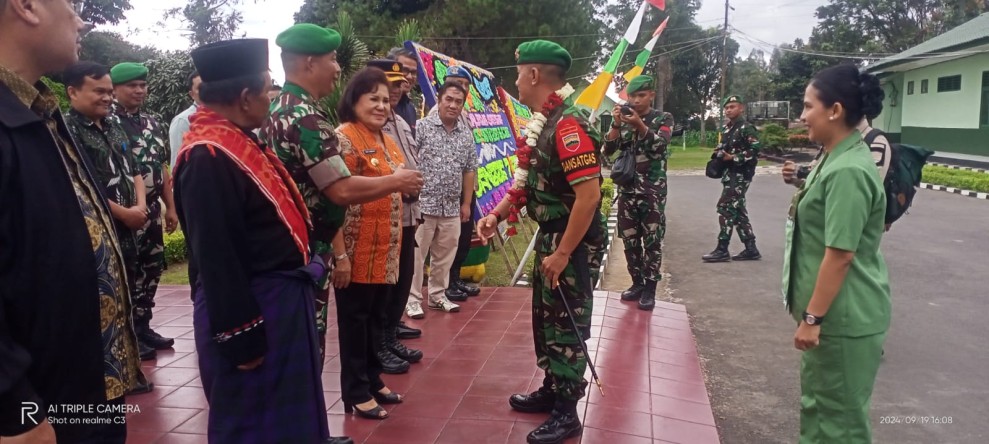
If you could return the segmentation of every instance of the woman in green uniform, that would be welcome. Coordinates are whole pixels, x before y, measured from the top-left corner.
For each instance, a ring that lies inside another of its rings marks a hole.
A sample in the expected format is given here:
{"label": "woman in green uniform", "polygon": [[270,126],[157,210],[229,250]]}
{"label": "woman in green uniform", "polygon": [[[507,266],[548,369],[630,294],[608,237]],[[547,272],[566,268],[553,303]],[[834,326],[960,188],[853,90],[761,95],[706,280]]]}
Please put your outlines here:
{"label": "woman in green uniform", "polygon": [[789,211],[783,275],[783,293],[789,311],[798,324],[794,339],[794,346],[803,352],[801,367],[801,414],[800,443],[871,443],[869,412],[871,394],[881,358],[882,347],[890,321],[891,302],[886,265],[879,247],[884,228],[885,193],[869,150],[855,126],[865,115],[875,115],[881,107],[884,94],[876,78],[850,65],[843,65],[820,71],[806,88],[801,120],[807,124],[810,138],[824,146],[825,155],[795,195]]}

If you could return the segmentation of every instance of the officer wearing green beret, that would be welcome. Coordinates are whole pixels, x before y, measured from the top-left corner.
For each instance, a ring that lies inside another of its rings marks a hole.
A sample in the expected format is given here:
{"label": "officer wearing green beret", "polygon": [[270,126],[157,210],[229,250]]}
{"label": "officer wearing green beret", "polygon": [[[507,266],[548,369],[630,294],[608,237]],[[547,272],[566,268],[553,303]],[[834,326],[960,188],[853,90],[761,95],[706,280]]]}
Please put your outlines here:
{"label": "officer wearing green beret", "polygon": [[[743,99],[737,95],[729,95],[723,102],[724,113],[729,122],[721,128],[721,142],[714,153],[728,164],[722,179],[723,190],[717,205],[717,211],[719,215],[720,229],[717,248],[701,258],[706,262],[722,262],[732,260],[756,260],[762,257],[755,245],[755,236],[746,209],[746,193],[753,179],[761,146],[755,126],[745,120],[743,115],[745,108]],[[728,251],[733,227],[746,247],[741,253],[731,257]]]}
{"label": "officer wearing green beret", "polygon": [[652,310],[655,305],[656,285],[661,278],[662,244],[666,227],[665,208],[667,197],[667,163],[670,153],[668,147],[674,122],[672,114],[652,108],[656,96],[653,76],[649,75],[639,75],[630,81],[627,88],[630,109],[617,105],[612,109],[613,123],[605,138],[604,155],[609,156],[620,150],[631,153],[635,156],[636,174],[632,182],[619,186],[618,211],[618,234],[623,238],[628,271],[633,280],[633,286],[621,294],[622,301],[638,301],[638,307],[643,310]]}
{"label": "officer wearing green beret", "polygon": [[[545,117],[545,123],[539,134],[527,134],[534,141],[533,148],[519,147],[520,159],[528,155],[532,161],[519,164],[525,174],[516,176],[516,190],[524,196],[527,213],[538,222],[540,228],[535,243],[536,260],[533,272],[533,329],[537,364],[545,373],[542,387],[530,394],[515,394],[508,401],[514,410],[532,413],[551,413],[550,418],[527,436],[528,443],[559,443],[582,432],[576,404],[584,396],[587,383],[583,378],[588,359],[579,342],[589,331],[593,299],[592,282],[590,268],[603,244],[606,231],[598,212],[601,197],[600,134],[588,121],[587,115],[573,105],[572,88],[566,83],[566,74],[572,63],[569,53],[558,44],[543,40],[524,42],[517,50],[518,79],[516,83],[521,102]],[[478,235],[485,242],[495,234],[498,223],[507,217],[513,206],[512,198],[506,197],[491,212],[478,221]],[[568,316],[567,305],[573,310],[574,317]],[[515,210],[522,202],[516,196]]]}
{"label": "officer wearing green beret", "polygon": [[[286,76],[286,81],[280,94],[272,103],[270,114],[260,129],[260,138],[271,147],[292,175],[306,203],[312,218],[313,230],[310,240],[313,253],[322,255],[329,264],[332,259],[337,266],[349,266],[349,258],[344,254],[333,256],[330,243],[343,222],[346,206],[373,201],[397,192],[415,196],[422,183],[421,174],[401,168],[393,176],[376,178],[364,177],[352,177],[339,151],[337,138],[328,116],[317,103],[334,91],[340,72],[336,51],[341,43],[341,36],[337,31],[312,24],[305,23],[292,26],[277,36],[276,43],[282,50],[281,58]],[[327,325],[328,280],[324,278],[320,283],[322,289],[317,296],[316,309],[321,351],[325,350],[325,337]]]}
{"label": "officer wearing green beret", "polygon": [[[139,63],[126,62],[111,67],[110,75],[114,90],[115,102],[113,108],[127,135],[139,170],[143,176],[148,210],[148,223],[136,232],[138,253],[132,298],[134,305],[134,323],[143,360],[153,358],[156,350],[170,349],[174,343],[174,339],[162,337],[150,327],[154,298],[165,266],[163,233],[174,231],[178,226],[178,217],[172,191],[170,172],[167,166],[171,158],[167,135],[155,116],[142,110],[148,91],[148,68]],[[162,223],[162,200],[165,204],[164,227]]]}

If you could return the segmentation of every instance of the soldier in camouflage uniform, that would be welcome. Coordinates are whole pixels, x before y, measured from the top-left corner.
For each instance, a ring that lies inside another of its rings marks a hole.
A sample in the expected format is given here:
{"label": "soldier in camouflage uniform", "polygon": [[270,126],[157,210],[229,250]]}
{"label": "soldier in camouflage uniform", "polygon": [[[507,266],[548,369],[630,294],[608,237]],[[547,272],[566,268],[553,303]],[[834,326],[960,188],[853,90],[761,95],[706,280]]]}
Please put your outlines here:
{"label": "soldier in camouflage uniform", "polygon": [[651,108],[655,97],[652,75],[640,75],[631,80],[627,88],[632,113],[623,115],[621,106],[616,105],[612,112],[614,120],[606,139],[604,154],[608,157],[618,150],[634,152],[636,175],[631,183],[619,186],[618,211],[618,234],[623,238],[628,271],[634,284],[621,295],[622,300],[629,301],[638,300],[638,307],[643,310],[651,310],[655,307],[656,285],[661,278],[662,246],[666,226],[665,209],[667,198],[667,163],[670,153],[668,147],[674,122],[671,114]]}
{"label": "soldier in camouflage uniform", "polygon": [[[147,197],[148,221],[136,234],[138,251],[135,280],[136,286],[133,290],[135,332],[142,347],[159,350],[171,348],[174,343],[173,339],[163,337],[150,328],[154,298],[165,265],[164,250],[164,228],[169,232],[174,231],[179,223],[170,185],[171,180],[166,165],[171,160],[166,132],[153,116],[140,110],[147,95],[147,68],[138,63],[122,63],[113,67],[110,73],[116,99],[114,112],[128,136],[129,146],[137,163],[137,167],[142,175]],[[162,199],[165,204],[165,228],[162,224]]]}
{"label": "soldier in camouflage uniform", "polygon": [[[593,297],[590,266],[604,241],[605,228],[599,215],[601,174],[600,163],[600,134],[574,106],[571,98],[560,104],[553,93],[566,85],[566,72],[572,63],[569,53],[557,44],[542,39],[521,44],[517,52],[519,77],[517,83],[520,100],[534,110],[550,109],[546,122],[531,153],[525,186],[528,212],[541,226],[535,243],[536,265],[533,274],[533,330],[537,364],[545,373],[542,388],[530,394],[512,395],[508,403],[516,410],[526,412],[551,412],[551,417],[528,435],[528,443],[558,443],[569,437],[580,435],[582,425],[576,411],[577,401],[584,396],[587,383],[583,377],[588,359],[579,342],[589,334]],[[486,242],[495,232],[498,222],[508,216],[511,202],[506,198],[489,214],[478,222],[478,234]],[[571,320],[564,302],[573,310],[575,318]]]}
{"label": "soldier in camouflage uniform", "polygon": [[[349,258],[345,252],[335,255],[331,251],[331,241],[343,223],[346,205],[369,202],[396,192],[415,196],[423,184],[420,173],[400,168],[393,176],[371,178],[363,177],[352,177],[338,149],[338,140],[327,115],[317,102],[332,93],[341,69],[336,60],[336,49],[340,46],[341,37],[337,31],[312,24],[297,24],[278,35],[276,43],[282,50],[283,67],[286,74],[286,82],[279,96],[272,102],[270,114],[260,129],[260,140],[272,148],[294,179],[309,210],[312,219],[313,229],[310,240],[312,252],[338,267],[350,267]],[[327,326],[327,305],[330,289],[328,279],[324,277],[315,302],[321,352],[325,354],[325,337]]]}
{"label": "soldier in camouflage uniform", "polygon": [[[725,116],[730,122],[721,129],[721,141],[715,155],[721,157],[722,161],[728,164],[722,179],[723,191],[717,205],[721,230],[718,237],[718,245],[714,251],[701,257],[706,262],[722,262],[730,260],[756,260],[762,258],[755,244],[755,236],[747,213],[745,195],[753,179],[761,146],[755,126],[744,119],[744,102],[740,96],[732,95],[725,99],[724,106]],[[736,256],[731,256],[728,252],[733,227],[737,230],[739,236],[746,248]]]}

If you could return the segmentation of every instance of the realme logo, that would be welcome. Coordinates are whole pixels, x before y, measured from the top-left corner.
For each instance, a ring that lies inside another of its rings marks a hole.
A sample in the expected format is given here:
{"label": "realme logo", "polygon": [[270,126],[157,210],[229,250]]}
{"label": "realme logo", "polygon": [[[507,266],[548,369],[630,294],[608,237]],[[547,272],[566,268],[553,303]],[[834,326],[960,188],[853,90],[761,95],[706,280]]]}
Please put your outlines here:
{"label": "realme logo", "polygon": [[29,419],[34,426],[39,424],[36,418],[34,416],[40,411],[38,404],[33,402],[22,402],[21,413],[21,424],[26,425]]}

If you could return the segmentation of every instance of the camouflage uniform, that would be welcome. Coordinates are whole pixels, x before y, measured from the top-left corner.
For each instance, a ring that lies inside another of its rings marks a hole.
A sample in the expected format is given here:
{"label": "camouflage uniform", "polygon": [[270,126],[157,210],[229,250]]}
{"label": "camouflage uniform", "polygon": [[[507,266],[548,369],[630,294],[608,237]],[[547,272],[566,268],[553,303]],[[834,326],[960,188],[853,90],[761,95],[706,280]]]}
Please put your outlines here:
{"label": "camouflage uniform", "polygon": [[717,211],[719,215],[720,229],[718,240],[722,242],[730,241],[733,227],[737,230],[741,240],[746,243],[756,239],[746,209],[745,194],[752,180],[761,147],[755,126],[747,122],[742,117],[722,128],[722,149],[735,157],[722,178],[723,190],[717,205]]}
{"label": "camouflage uniform", "polygon": [[149,211],[147,224],[135,233],[137,245],[137,258],[135,282],[136,286],[133,291],[135,327],[139,330],[149,327],[156,291],[165,266],[161,200],[165,185],[165,166],[170,160],[170,152],[165,129],[159,125],[155,117],[145,112],[130,114],[119,104],[114,104],[114,111],[128,137],[130,149],[136,162],[136,167],[142,175],[146,190],[146,203]]}
{"label": "camouflage uniform", "polygon": [[[134,206],[138,203],[134,179],[137,174],[137,165],[126,134],[116,117],[112,115],[101,120],[102,129],[98,128],[90,119],[71,109],[66,116],[66,123],[70,133],[78,145],[91,161],[95,180],[103,186],[109,200],[127,209]],[[138,251],[135,232],[118,220],[114,219],[114,223],[121,248],[131,301],[135,300],[137,289],[135,285]]]}
{"label": "camouflage uniform", "polygon": [[[272,102],[270,115],[260,128],[260,140],[272,148],[294,179],[309,210],[312,219],[313,231],[310,240],[312,252],[328,258],[331,252],[331,243],[338,229],[342,226],[346,208],[335,204],[323,194],[322,190],[337,180],[348,177],[350,173],[338,149],[338,140],[332,124],[311,95],[299,86],[287,81],[278,97]],[[317,328],[320,335],[320,349],[325,351],[325,336],[327,329],[327,306],[330,288],[329,279],[325,277],[320,281],[321,291],[317,292],[316,306]]]}
{"label": "camouflage uniform", "polygon": [[[529,191],[527,210],[541,227],[535,245],[535,261],[533,285],[533,330],[537,364],[545,372],[544,387],[553,389],[559,398],[575,401],[583,397],[587,383],[584,379],[587,359],[579,344],[578,339],[558,291],[553,289],[540,270],[539,264],[556,251],[563,236],[575,198],[573,186],[587,180],[601,180],[600,167],[600,135],[568,100],[567,104],[558,108],[549,119],[532,154],[527,184]],[[582,241],[572,253],[570,261],[559,278],[559,286],[569,303],[584,339],[588,338],[593,302],[593,292],[590,268],[595,256],[603,252],[605,227],[597,214]]]}
{"label": "camouflage uniform", "polygon": [[668,148],[674,119],[670,113],[653,110],[642,118],[649,130],[644,137],[639,137],[635,129],[623,129],[619,138],[605,143],[604,155],[609,156],[617,150],[634,150],[636,154],[636,175],[632,184],[619,187],[618,208],[618,231],[624,242],[628,272],[636,283],[644,286],[646,280],[661,281],[662,243],[666,229],[665,207],[667,199],[667,162],[670,155]]}

